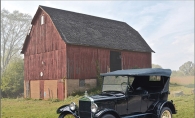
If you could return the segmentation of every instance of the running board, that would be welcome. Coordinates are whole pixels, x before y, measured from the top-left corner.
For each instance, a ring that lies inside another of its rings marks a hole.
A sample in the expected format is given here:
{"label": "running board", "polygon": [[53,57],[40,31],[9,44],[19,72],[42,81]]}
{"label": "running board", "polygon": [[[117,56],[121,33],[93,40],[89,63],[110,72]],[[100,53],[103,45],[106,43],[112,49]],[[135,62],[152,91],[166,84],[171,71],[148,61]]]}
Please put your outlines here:
{"label": "running board", "polygon": [[141,114],[136,114],[129,116],[124,116],[120,118],[159,118],[157,116],[151,113],[139,113]]}

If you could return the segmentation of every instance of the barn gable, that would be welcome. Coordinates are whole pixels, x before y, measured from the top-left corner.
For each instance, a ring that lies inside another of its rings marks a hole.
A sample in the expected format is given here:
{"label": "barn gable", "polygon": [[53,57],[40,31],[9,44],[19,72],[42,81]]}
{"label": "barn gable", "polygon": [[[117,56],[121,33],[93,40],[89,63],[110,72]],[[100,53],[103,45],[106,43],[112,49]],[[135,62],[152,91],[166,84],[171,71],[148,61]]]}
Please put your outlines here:
{"label": "barn gable", "polygon": [[[63,49],[65,49],[65,42],[64,42],[50,17],[46,12],[39,7],[31,23],[32,25],[29,32],[26,37],[21,53],[26,55],[30,55],[38,53],[47,52],[54,50]],[[41,17],[44,16],[44,24],[41,24]],[[32,52],[29,52],[30,51]]]}

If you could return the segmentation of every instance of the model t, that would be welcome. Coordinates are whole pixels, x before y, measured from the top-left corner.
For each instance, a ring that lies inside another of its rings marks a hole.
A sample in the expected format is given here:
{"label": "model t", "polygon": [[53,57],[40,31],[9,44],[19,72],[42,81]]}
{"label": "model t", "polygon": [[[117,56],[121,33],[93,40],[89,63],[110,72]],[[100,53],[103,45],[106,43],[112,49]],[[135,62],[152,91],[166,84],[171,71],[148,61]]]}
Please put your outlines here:
{"label": "model t", "polygon": [[172,118],[172,114],[176,114],[176,110],[172,100],[170,101],[167,100],[169,92],[169,83],[170,79],[171,71],[170,69],[157,69],[148,68],[144,69],[119,70],[107,73],[101,74],[102,78],[103,78],[102,93],[97,95],[88,96],[86,92],[84,96],[79,101],[79,105],[77,105],[73,102],[68,105],[61,106],[57,111],[57,113],[60,113],[59,118],[63,118],[70,114],[76,118]]}

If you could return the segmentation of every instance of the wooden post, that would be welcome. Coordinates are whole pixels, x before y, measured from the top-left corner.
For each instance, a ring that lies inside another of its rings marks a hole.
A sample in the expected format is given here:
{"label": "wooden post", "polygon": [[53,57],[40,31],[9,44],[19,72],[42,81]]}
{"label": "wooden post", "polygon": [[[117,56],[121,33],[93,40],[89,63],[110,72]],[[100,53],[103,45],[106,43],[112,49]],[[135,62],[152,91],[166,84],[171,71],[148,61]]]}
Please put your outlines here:
{"label": "wooden post", "polygon": [[64,84],[64,88],[65,90],[64,89],[65,94],[63,95],[65,95],[65,99],[67,99],[67,78],[65,76],[64,81],[65,79]]}

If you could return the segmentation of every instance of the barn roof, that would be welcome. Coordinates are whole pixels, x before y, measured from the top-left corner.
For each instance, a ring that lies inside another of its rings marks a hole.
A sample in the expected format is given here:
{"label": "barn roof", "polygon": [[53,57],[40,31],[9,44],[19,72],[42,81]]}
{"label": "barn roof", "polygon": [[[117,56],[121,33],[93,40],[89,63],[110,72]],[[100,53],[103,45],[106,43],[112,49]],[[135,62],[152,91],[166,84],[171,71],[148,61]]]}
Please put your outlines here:
{"label": "barn roof", "polygon": [[154,52],[147,43],[138,32],[126,23],[124,22],[113,20],[98,17],[69,11],[54,8],[43,6],[38,6],[43,10],[49,15],[53,22],[56,28],[64,41],[69,44],[80,45],[92,46],[106,48],[122,50],[136,51],[141,52]]}

